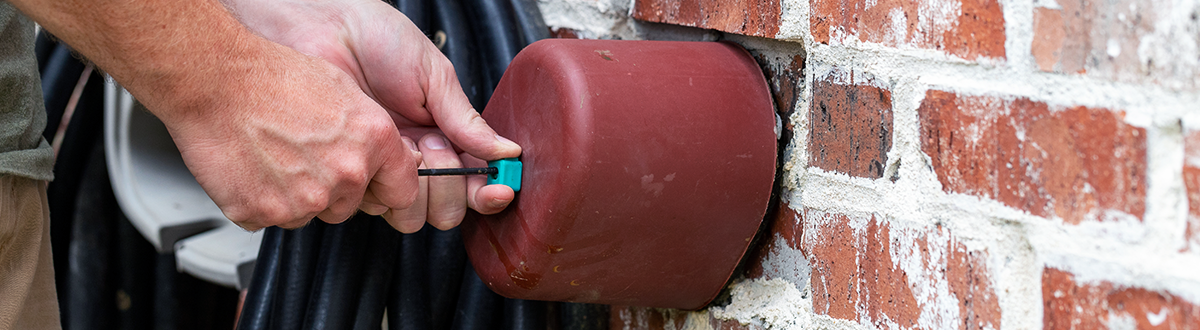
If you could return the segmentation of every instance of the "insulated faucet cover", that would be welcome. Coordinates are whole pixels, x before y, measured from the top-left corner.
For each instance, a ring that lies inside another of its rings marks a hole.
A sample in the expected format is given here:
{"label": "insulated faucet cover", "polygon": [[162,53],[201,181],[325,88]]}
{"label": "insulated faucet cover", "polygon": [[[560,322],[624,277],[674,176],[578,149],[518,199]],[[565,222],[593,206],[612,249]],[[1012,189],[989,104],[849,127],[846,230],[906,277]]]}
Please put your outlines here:
{"label": "insulated faucet cover", "polygon": [[532,44],[513,59],[482,116],[499,133],[523,146],[523,189],[506,211],[493,215],[470,214],[462,226],[469,257],[483,281],[497,293],[512,298],[688,309],[702,308],[720,292],[751,243],[768,208],[776,166],[775,114],[763,73],[748,52],[733,43],[548,39]]}

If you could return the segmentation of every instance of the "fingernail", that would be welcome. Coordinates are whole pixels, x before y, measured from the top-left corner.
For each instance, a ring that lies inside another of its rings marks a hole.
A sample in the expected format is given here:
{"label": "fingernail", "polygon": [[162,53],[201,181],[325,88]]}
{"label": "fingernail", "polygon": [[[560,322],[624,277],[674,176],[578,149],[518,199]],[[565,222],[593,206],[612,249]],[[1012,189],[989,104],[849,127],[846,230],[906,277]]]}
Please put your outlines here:
{"label": "fingernail", "polygon": [[493,199],[489,201],[489,207],[496,208],[503,208],[507,206],[509,202],[508,200],[498,199]]}
{"label": "fingernail", "polygon": [[403,140],[406,144],[412,151],[419,152],[419,148],[417,146],[414,141],[408,138],[403,138]]}
{"label": "fingernail", "polygon": [[441,137],[437,136],[431,136],[433,137],[426,138],[423,142],[427,148],[437,150],[445,149],[447,147],[447,143],[445,139]]}
{"label": "fingernail", "polygon": [[502,143],[508,144],[519,147],[515,142],[504,137],[499,135],[495,135],[496,139]]}

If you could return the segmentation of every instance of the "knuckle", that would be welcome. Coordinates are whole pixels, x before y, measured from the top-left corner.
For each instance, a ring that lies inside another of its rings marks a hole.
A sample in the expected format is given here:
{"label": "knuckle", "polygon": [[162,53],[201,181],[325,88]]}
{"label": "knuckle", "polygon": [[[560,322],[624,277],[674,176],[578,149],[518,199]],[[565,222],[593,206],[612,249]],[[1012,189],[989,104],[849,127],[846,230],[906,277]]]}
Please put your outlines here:
{"label": "knuckle", "polygon": [[294,202],[295,205],[294,212],[297,218],[307,214],[313,214],[318,213],[324,210],[328,207],[328,193],[323,190],[309,190],[308,192],[299,194]]}
{"label": "knuckle", "polygon": [[272,226],[282,226],[295,219],[284,209],[279,207],[264,206],[257,208],[248,216],[252,217],[246,221],[252,223],[260,228]]}
{"label": "knuckle", "polygon": [[365,190],[366,185],[370,182],[369,171],[365,160],[344,162],[341,169],[339,172],[340,177],[339,180],[342,184],[346,185],[354,190]]}
{"label": "knuckle", "polygon": [[256,218],[247,207],[237,205],[232,206],[225,206],[222,210],[225,217],[246,229],[247,225],[252,223],[251,221]]}
{"label": "knuckle", "polygon": [[370,137],[374,137],[387,136],[396,130],[394,124],[387,120],[381,119],[367,120],[364,124],[364,132]]}

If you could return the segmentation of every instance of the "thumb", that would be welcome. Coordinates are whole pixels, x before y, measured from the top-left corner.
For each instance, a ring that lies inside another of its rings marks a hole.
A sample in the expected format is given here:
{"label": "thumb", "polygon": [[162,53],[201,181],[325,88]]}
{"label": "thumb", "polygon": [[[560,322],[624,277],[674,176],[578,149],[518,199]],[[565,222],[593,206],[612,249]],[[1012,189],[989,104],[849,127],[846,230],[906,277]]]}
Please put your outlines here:
{"label": "thumb", "polygon": [[435,61],[430,74],[430,83],[428,89],[426,107],[440,130],[457,146],[469,154],[484,160],[493,160],[520,156],[521,148],[514,142],[497,134],[471,105],[460,84],[449,61],[439,53],[431,56],[439,56],[442,61]]}

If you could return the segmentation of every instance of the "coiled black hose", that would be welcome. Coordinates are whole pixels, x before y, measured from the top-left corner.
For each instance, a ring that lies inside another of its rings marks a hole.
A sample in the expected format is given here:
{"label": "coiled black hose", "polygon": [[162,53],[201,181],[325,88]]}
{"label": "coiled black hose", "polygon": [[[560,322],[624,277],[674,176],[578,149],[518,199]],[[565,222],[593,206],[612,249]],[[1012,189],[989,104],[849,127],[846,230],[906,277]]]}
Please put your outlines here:
{"label": "coiled black hose", "polygon": [[324,233],[315,274],[313,278],[314,286],[302,329],[347,329],[352,327],[358,300],[357,296],[361,289],[366,243],[364,239],[370,224],[367,218],[359,214],[342,223],[328,226]]}
{"label": "coiled black hose", "polygon": [[397,9],[406,15],[413,24],[428,35],[431,24],[430,9],[427,2],[423,0],[396,0],[393,2],[389,2]]}
{"label": "coiled black hose", "polygon": [[429,264],[427,249],[429,226],[415,233],[405,234],[401,236],[399,263],[392,279],[387,306],[388,310],[388,326],[390,330],[419,330],[430,329],[430,312],[428,303],[429,289],[426,269]]}
{"label": "coiled black hose", "polygon": [[46,65],[48,64],[50,56],[58,46],[58,42],[51,36],[43,30],[40,30],[37,34],[35,42],[35,54],[38,62],[39,74],[44,74]]}
{"label": "coiled black hose", "polygon": [[[511,61],[520,49],[524,46],[522,38],[513,22],[513,6],[508,0],[465,0],[465,7],[481,52],[483,78],[485,86],[482,90],[482,97],[486,100],[490,99],[491,94]],[[483,111],[483,107],[476,107]]]}
{"label": "coiled black hose", "polygon": [[[60,312],[64,319],[72,313],[68,298],[67,276],[70,272],[69,249],[72,239],[75,209],[84,172],[94,149],[100,139],[102,117],[103,91],[101,87],[102,78],[93,73],[89,78],[87,86],[82,92],[76,113],[63,133],[64,134],[54,166],[55,180],[46,188],[51,220],[51,242],[54,261],[56,287],[60,306]],[[84,65],[70,55],[70,49],[64,45],[58,45],[48,52],[48,58],[42,78],[43,91],[47,108],[47,127],[42,134],[48,141],[52,141],[61,121],[63,111],[83,72]]]}
{"label": "coiled black hose", "polygon": [[[42,68],[42,87],[44,104],[47,112],[47,125],[43,131],[43,137],[50,141],[52,141],[60,123],[65,109],[76,86],[85,68],[85,64],[75,58],[70,47],[59,43],[49,52],[45,64]],[[101,101],[96,104],[103,105]]]}
{"label": "coiled black hose", "polygon": [[397,263],[400,247],[401,234],[393,229],[384,219],[376,217],[371,217],[361,220],[368,222],[367,243],[368,247],[365,258],[367,262],[363,276],[362,286],[359,293],[358,306],[355,317],[353,329],[360,330],[379,330],[384,316],[384,310],[389,297],[390,288],[393,284],[393,276]]}
{"label": "coiled black hose", "polygon": [[475,37],[460,0],[433,0],[433,29],[444,38],[444,43],[440,49],[453,65],[458,79],[465,93],[473,107],[478,110],[483,109],[487,101],[483,89],[486,88],[479,74],[481,67],[479,59],[479,50],[476,44]]}
{"label": "coiled black hose", "polygon": [[237,323],[237,329],[244,330],[261,330],[270,329],[270,323],[274,298],[278,285],[277,280],[282,252],[282,241],[284,230],[275,226],[264,229],[263,237],[250,287],[246,297],[240,317]]}
{"label": "coiled black hose", "polygon": [[153,246],[149,244],[123,214],[119,214],[116,237],[117,241],[116,253],[117,289],[116,293],[118,320],[119,329],[126,330],[152,329],[154,310],[153,302],[154,296],[154,285],[147,285],[154,282],[154,270],[156,253]]}
{"label": "coiled black hose", "polygon": [[504,330],[546,330],[546,303],[541,301],[526,300],[506,298],[504,301],[505,315]]}
{"label": "coiled black hose", "polygon": [[427,225],[422,231],[428,232],[429,238],[428,244],[429,262],[427,270],[428,278],[428,285],[430,292],[429,302],[432,329],[449,329],[453,321],[455,308],[461,286],[461,281],[467,261],[461,231],[455,228],[446,231],[442,231]]}
{"label": "coiled black hose", "polygon": [[[102,190],[108,190],[105,196],[112,196],[105,163],[100,127],[88,124],[101,121],[103,95],[99,85],[103,79],[94,74],[89,77],[88,87],[82,91],[76,114],[64,132],[54,168],[56,179],[46,189],[50,209],[52,253],[55,257],[54,262],[57,293],[60,303],[60,314],[65,328],[72,329],[72,315],[115,313],[109,298],[110,292],[103,293],[102,305],[89,305],[72,296],[72,290],[94,291],[102,288],[93,285],[77,283],[70,275],[74,273],[80,276],[110,277],[114,274],[92,274],[96,271],[116,271],[110,266],[90,266],[99,260],[91,255],[111,251],[112,240],[104,233],[97,233],[88,227],[97,226],[101,216],[93,209],[80,213],[77,209],[85,199],[114,206],[93,205],[89,207],[115,210],[113,214],[105,214],[103,218],[116,217],[115,197],[108,197],[98,200]],[[71,90],[81,77],[79,72],[67,73],[56,70],[47,70],[52,73],[74,74],[74,78],[60,77],[59,81],[72,81]],[[99,250],[72,251],[72,246],[92,245]],[[101,180],[103,184],[91,183],[92,187],[83,193],[85,182]],[[66,57],[55,61],[78,61],[73,58]],[[83,324],[92,324],[85,319],[76,319]],[[90,221],[92,224],[77,224],[76,221]],[[105,281],[103,289],[113,288]],[[73,270],[77,267],[90,267],[86,269]],[[114,229],[104,229],[109,235]],[[96,246],[101,240],[105,245]],[[81,237],[75,237],[75,233],[81,233]],[[97,257],[107,259],[107,255]]]}
{"label": "coiled black hose", "polygon": [[468,262],[462,280],[462,288],[459,296],[454,319],[451,329],[456,330],[477,330],[498,328],[503,312],[503,298],[492,291],[482,281]]}
{"label": "coiled black hose", "polygon": [[521,48],[539,40],[546,39],[551,37],[550,31],[545,23],[537,4],[537,0],[509,0],[512,7],[516,26],[521,36]]}
{"label": "coiled black hose", "polygon": [[304,316],[307,310],[312,288],[312,279],[315,272],[318,257],[324,231],[327,225],[320,221],[313,221],[303,227],[297,229],[284,231],[281,241],[281,249],[280,270],[278,275],[279,287],[276,294],[276,303],[273,309],[272,327],[276,329],[299,329],[303,324]]}
{"label": "coiled black hose", "polygon": [[[74,265],[67,271],[67,298],[65,302],[68,307],[63,315],[63,327],[69,329],[84,329],[97,324],[112,324],[116,309],[113,298],[115,291],[109,267],[113,264],[110,253],[115,232],[117,213],[115,198],[109,183],[102,145],[93,148],[79,190],[79,197],[74,216],[72,238],[68,257]],[[92,143],[104,143],[98,139]]]}

